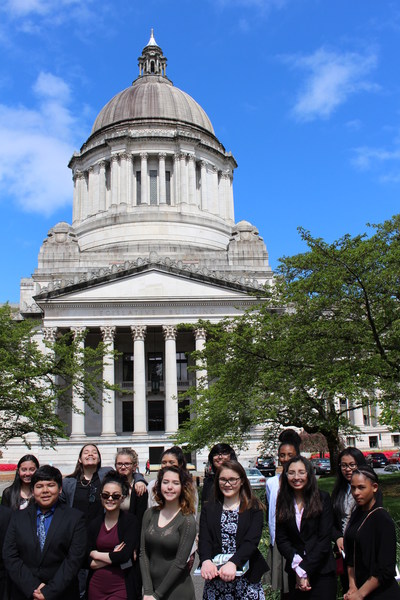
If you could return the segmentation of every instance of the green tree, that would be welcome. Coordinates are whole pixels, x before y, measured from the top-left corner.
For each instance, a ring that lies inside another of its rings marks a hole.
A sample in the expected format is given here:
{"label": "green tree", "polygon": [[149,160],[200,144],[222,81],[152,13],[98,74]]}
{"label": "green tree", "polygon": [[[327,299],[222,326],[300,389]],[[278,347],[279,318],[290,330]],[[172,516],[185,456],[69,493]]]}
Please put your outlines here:
{"label": "green tree", "polygon": [[182,426],[177,440],[198,449],[222,438],[238,446],[245,444],[252,427],[264,426],[266,446],[279,427],[296,426],[310,434],[319,433],[325,436],[332,458],[336,457],[340,444],[339,431],[343,434],[356,431],[349,418],[352,410],[371,404],[379,404],[383,409],[381,421],[394,429],[399,427],[400,322],[399,300],[400,215],[382,224],[373,226],[373,235],[346,236],[330,244],[300,228],[300,233],[309,250],[303,254],[281,258],[273,286],[265,290],[256,307],[233,320],[216,324],[200,323],[207,330],[208,340],[203,353],[195,353],[194,358],[207,364],[210,383],[208,387],[190,390],[195,418]]}
{"label": "green tree", "polygon": [[[99,405],[104,390],[117,389],[102,379],[105,347],[101,342],[95,349],[89,346],[81,347],[82,336],[74,336],[70,333],[58,337],[54,345],[45,341],[46,351],[41,350],[35,338],[38,327],[37,322],[28,320],[17,320],[10,307],[7,303],[0,308],[0,442],[3,446],[11,438],[33,432],[39,436],[42,446],[54,446],[57,442],[57,437],[65,437],[65,424],[58,415],[57,407],[61,410],[67,407],[77,410],[72,401],[72,392],[94,408]],[[112,355],[108,360],[115,360]]]}

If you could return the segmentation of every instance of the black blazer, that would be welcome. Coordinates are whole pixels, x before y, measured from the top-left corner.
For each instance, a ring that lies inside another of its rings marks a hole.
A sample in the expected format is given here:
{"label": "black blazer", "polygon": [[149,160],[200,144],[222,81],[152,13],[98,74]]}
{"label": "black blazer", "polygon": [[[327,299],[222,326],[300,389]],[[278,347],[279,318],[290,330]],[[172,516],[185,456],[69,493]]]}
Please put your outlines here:
{"label": "black blazer", "polygon": [[77,574],[84,560],[87,542],[86,527],[82,513],[63,504],[58,502],[47,534],[43,551],[41,551],[37,534],[37,508],[35,504],[31,504],[25,510],[13,512],[4,542],[3,553],[4,564],[12,581],[11,599],[16,600],[25,600],[31,598],[34,590],[42,583],[46,584],[41,591],[47,600],[79,600],[79,592]]}
{"label": "black blazer", "polygon": [[[117,527],[118,529],[118,535],[120,542],[125,542],[125,547],[120,552],[112,552],[109,554],[112,565],[117,566],[132,561],[132,567],[122,567],[124,572],[128,598],[133,599],[139,598],[136,592],[135,579],[135,569],[132,568],[133,564],[133,554],[134,550],[138,550],[140,536],[140,532],[137,518],[128,512],[120,511]],[[90,551],[97,549],[97,538],[101,527],[104,521],[104,516],[100,516],[91,522],[88,527],[88,541],[87,552],[88,568],[91,560],[90,557]],[[93,570],[89,570],[89,576],[88,585],[90,585],[90,578],[93,574]]]}
{"label": "black blazer", "polygon": [[[11,516],[12,512],[8,507],[0,505],[0,551],[2,551],[5,537]],[[3,600],[5,596],[6,591],[7,587],[7,576],[3,562],[2,558],[0,556],[0,599]]]}
{"label": "black blazer", "polygon": [[[238,526],[236,537],[236,551],[230,561],[234,563],[239,569],[249,560],[249,569],[244,576],[252,583],[256,583],[260,581],[262,575],[269,569],[265,560],[258,549],[258,545],[262,534],[264,518],[264,512],[260,509],[254,509],[252,508],[239,514]],[[222,504],[219,502],[208,501],[202,508],[200,519],[199,539],[198,550],[201,563],[208,559],[212,560],[214,556],[222,552],[221,526]]]}
{"label": "black blazer", "polygon": [[276,532],[276,540],[279,551],[287,560],[286,567],[286,571],[290,572],[293,558],[295,554],[300,555],[303,559],[299,566],[310,576],[321,574],[327,574],[336,571],[336,564],[333,555],[331,541],[332,537],[333,515],[329,494],[323,491],[319,490],[320,495],[323,507],[322,513],[317,517],[307,518],[302,518],[300,529],[299,531],[294,517],[283,523],[277,521]]}
{"label": "black blazer", "polygon": [[139,530],[139,541],[140,539],[140,531],[144,513],[147,509],[148,505],[148,492],[146,491],[142,496],[138,496],[133,485],[131,492],[130,498],[129,513],[134,514],[138,522]]}

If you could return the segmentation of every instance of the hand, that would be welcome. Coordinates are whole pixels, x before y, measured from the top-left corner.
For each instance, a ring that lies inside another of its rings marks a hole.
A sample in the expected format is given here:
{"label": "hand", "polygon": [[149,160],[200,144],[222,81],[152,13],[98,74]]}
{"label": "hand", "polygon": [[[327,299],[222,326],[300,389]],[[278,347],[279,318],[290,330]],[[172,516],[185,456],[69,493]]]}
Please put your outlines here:
{"label": "hand", "polygon": [[299,577],[296,573],[296,586],[295,586],[299,591],[306,592],[311,590],[312,589],[310,585],[309,581],[307,577]]}
{"label": "hand", "polygon": [[140,496],[141,496],[147,491],[147,487],[145,483],[143,481],[140,481],[136,482],[134,487],[137,495]]}
{"label": "hand", "polygon": [[221,567],[219,571],[219,575],[222,580],[226,582],[229,582],[234,580],[236,576],[237,567],[236,566],[233,562],[229,561]]}
{"label": "hand", "polygon": [[358,589],[353,587],[354,588],[350,588],[346,594],[344,596],[344,600],[363,600],[363,597]]}
{"label": "hand", "polygon": [[34,600],[45,600],[45,598],[42,593],[41,590],[46,584],[44,583],[42,583],[34,590],[33,595]]}
{"label": "hand", "polygon": [[126,546],[125,542],[121,542],[121,543],[114,547],[113,553],[114,552],[118,552],[122,550]]}
{"label": "hand", "polygon": [[143,598],[143,600],[156,600],[153,595],[144,595]]}
{"label": "hand", "polygon": [[219,574],[218,570],[215,564],[209,559],[202,563],[201,570],[201,575],[203,579],[207,580],[211,580],[218,576]]}
{"label": "hand", "polygon": [[100,560],[97,560],[93,559],[90,563],[90,568],[93,570],[95,570],[108,566],[107,563],[104,562]]}
{"label": "hand", "polygon": [[340,553],[344,552],[344,539],[345,538],[341,537],[337,539],[336,542],[337,547]]}

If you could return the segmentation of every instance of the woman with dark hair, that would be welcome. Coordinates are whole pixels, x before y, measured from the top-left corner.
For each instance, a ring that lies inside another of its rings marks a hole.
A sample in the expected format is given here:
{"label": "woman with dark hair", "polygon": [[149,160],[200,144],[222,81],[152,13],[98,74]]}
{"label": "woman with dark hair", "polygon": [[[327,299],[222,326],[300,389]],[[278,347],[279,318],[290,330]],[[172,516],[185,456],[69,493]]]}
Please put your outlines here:
{"label": "woman with dark hair", "polygon": [[101,484],[101,500],[104,514],[93,520],[88,526],[88,548],[90,571],[88,582],[88,600],[139,600],[141,596],[134,581],[135,573],[133,562],[134,551],[138,549],[139,543],[139,529],[136,517],[128,512],[121,510],[121,506],[129,491],[129,485],[125,476],[121,476],[117,471],[110,470],[105,476]]}
{"label": "woman with dark hair", "polygon": [[[209,501],[202,508],[200,520],[199,545],[199,552],[202,576],[205,580],[203,599],[208,600],[231,598],[243,598],[255,600],[264,600],[264,594],[261,583],[261,577],[268,569],[266,562],[259,551],[258,546],[262,534],[264,513],[262,504],[253,494],[244,469],[237,461],[227,460],[218,469],[215,476],[214,492],[215,502]],[[239,577],[236,573],[244,568],[246,572]],[[225,563],[218,569],[217,563]],[[218,555],[226,555],[222,560]]]}
{"label": "woman with dark hair", "polygon": [[216,471],[222,464],[224,461],[231,460],[237,461],[236,453],[230,445],[225,443],[218,443],[211,448],[208,457],[208,463],[211,470],[204,480],[201,498],[202,505],[213,497],[214,481]]}
{"label": "woman with dark hair", "polygon": [[333,540],[336,544],[337,557],[342,567],[339,572],[343,595],[347,591],[349,584],[346,564],[344,556],[344,533],[356,504],[351,492],[351,480],[353,472],[359,467],[366,465],[366,460],[362,452],[354,447],[347,447],[338,455],[338,464],[336,480],[331,496],[334,518],[333,531]]}
{"label": "woman with dark hair", "polygon": [[336,600],[336,566],[331,547],[331,537],[333,521],[333,517],[329,494],[319,490],[313,468],[310,462],[301,456],[296,456],[287,462],[281,476],[281,483],[276,506],[276,540],[279,551],[286,560],[286,569],[289,581],[289,598],[307,598],[315,600]]}
{"label": "woman with dark hair", "polygon": [[[270,546],[267,561],[270,568],[267,578],[271,586],[274,591],[280,590],[281,594],[281,599],[287,598],[289,590],[288,575],[285,569],[286,562],[280,553],[277,547],[275,538],[276,524],[276,504],[280,486],[281,476],[279,472],[273,477],[268,479],[266,485],[266,492],[268,508],[268,520],[270,539]],[[300,453],[300,449],[301,439],[298,433],[292,429],[288,429],[281,432],[279,436],[278,458],[282,468],[292,458],[296,456]]]}
{"label": "woman with dark hair", "polygon": [[147,509],[143,519],[141,536],[140,561],[144,593],[143,600],[155,600],[159,598],[166,600],[195,600],[194,587],[187,564],[196,533],[196,524],[194,514],[194,500],[192,480],[186,471],[175,466],[168,466],[159,471],[155,485],[154,496],[158,506]]}
{"label": "woman with dark hair", "polygon": [[6,506],[14,510],[18,510],[25,509],[30,502],[32,497],[31,480],[33,475],[39,467],[39,461],[33,454],[26,454],[18,462],[14,481],[11,485],[4,489],[2,496],[2,505]]}
{"label": "woman with dark hair", "polygon": [[344,544],[347,562],[349,581],[349,590],[344,596],[344,600],[360,600],[365,599],[394,600],[400,598],[400,589],[395,579],[396,553],[396,537],[395,526],[389,514],[377,501],[377,494],[379,490],[379,482],[377,476],[371,467],[363,465],[353,470],[351,481],[351,492],[357,505],[352,513],[344,537]]}

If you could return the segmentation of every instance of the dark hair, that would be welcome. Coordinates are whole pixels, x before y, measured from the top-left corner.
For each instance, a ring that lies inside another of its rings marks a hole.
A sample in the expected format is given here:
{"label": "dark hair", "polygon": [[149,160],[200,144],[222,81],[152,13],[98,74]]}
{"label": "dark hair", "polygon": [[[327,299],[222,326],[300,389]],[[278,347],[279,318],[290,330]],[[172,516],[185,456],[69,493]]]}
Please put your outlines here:
{"label": "dark hair", "polygon": [[291,429],[286,429],[280,433],[278,439],[280,443],[278,449],[278,454],[280,451],[282,446],[287,445],[293,446],[296,452],[296,456],[300,454],[301,439],[299,435],[295,430]]}
{"label": "dark hair", "polygon": [[105,485],[110,483],[114,483],[120,486],[121,490],[123,496],[129,496],[129,484],[126,476],[119,474],[116,470],[112,469],[107,472],[102,480],[101,485],[101,491],[103,491]]}
{"label": "dark hair", "polygon": [[31,482],[31,488],[33,489],[36,483],[43,481],[55,481],[60,489],[62,486],[62,475],[59,469],[51,465],[44,465],[37,470],[32,477]]}
{"label": "dark hair", "polygon": [[22,464],[22,463],[30,461],[34,463],[37,469],[39,468],[39,461],[33,454],[27,454],[20,458],[17,464],[17,468],[14,480],[9,489],[10,493],[10,508],[13,510],[18,510],[20,506],[21,502],[21,490],[22,484],[21,479],[19,474],[19,470]]}
{"label": "dark hair", "polygon": [[217,470],[214,482],[214,495],[216,500],[223,504],[224,500],[224,496],[219,485],[219,480],[221,472],[225,469],[234,470],[241,479],[241,483],[239,493],[240,502],[239,509],[239,513],[242,513],[246,510],[251,508],[260,509],[264,508],[261,502],[253,495],[251,487],[244,468],[237,460],[227,460]]}
{"label": "dark hair", "polygon": [[215,455],[222,454],[230,454],[230,460],[237,461],[237,457],[235,452],[232,447],[228,444],[224,443],[218,443],[212,447],[207,458],[211,468],[211,472],[215,473],[214,472],[213,459]]}
{"label": "dark hair", "polygon": [[311,463],[305,458],[300,455],[290,459],[285,465],[280,480],[280,488],[277,499],[276,514],[278,522],[284,522],[295,517],[294,498],[295,497],[293,488],[290,486],[287,475],[288,470],[292,464],[299,462],[304,464],[307,474],[307,482],[302,491],[304,506],[304,517],[316,517],[322,513],[322,503],[313,467]]}
{"label": "dark hair", "polygon": [[166,454],[171,454],[175,456],[178,462],[179,467],[185,469],[186,471],[187,467],[187,462],[183,452],[182,448],[178,446],[174,446],[164,451],[161,456],[161,462],[163,458]]}
{"label": "dark hair", "polygon": [[333,509],[336,520],[341,521],[345,516],[345,499],[348,491],[349,481],[344,476],[340,466],[343,456],[351,456],[358,467],[367,465],[365,457],[361,451],[354,447],[347,447],[338,455],[336,480],[331,495]]}
{"label": "dark hair", "polygon": [[361,475],[369,479],[374,483],[379,484],[379,480],[377,475],[373,468],[368,465],[362,465],[356,469],[352,472],[352,478],[354,474],[355,475]]}
{"label": "dark hair", "polygon": [[84,473],[83,467],[81,462],[80,461],[82,454],[84,449],[89,446],[93,446],[97,451],[99,458],[99,464],[98,462],[96,471],[100,470],[101,464],[101,455],[99,449],[96,444],[92,443],[88,443],[84,445],[83,445],[79,453],[78,459],[74,470],[71,474],[66,477],[75,478],[78,480],[81,480]]}
{"label": "dark hair", "polygon": [[171,472],[179,475],[181,486],[181,492],[179,502],[181,510],[184,515],[194,514],[195,510],[195,492],[192,478],[186,470],[173,466],[162,468],[158,473],[156,481],[153,490],[153,495],[157,504],[157,508],[160,510],[165,506],[165,499],[161,492],[161,483],[166,472]]}

